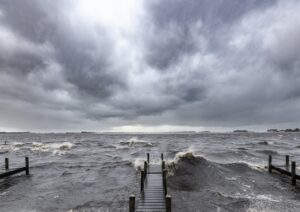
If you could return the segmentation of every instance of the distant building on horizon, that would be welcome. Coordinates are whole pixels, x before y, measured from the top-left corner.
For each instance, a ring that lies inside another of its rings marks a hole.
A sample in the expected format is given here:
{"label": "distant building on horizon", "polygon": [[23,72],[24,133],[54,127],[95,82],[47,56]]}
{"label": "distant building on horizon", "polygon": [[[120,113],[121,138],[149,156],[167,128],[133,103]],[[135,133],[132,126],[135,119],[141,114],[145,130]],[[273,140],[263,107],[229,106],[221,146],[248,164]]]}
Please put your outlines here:
{"label": "distant building on horizon", "polygon": [[232,132],[237,133],[247,133],[249,131],[247,130],[235,130]]}

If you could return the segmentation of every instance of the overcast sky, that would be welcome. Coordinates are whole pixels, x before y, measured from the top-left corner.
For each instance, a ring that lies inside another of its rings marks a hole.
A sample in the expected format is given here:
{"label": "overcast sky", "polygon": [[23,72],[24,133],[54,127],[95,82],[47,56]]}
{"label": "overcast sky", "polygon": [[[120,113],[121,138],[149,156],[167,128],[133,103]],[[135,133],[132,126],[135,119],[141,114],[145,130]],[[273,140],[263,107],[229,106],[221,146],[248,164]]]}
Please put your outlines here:
{"label": "overcast sky", "polygon": [[0,130],[61,131],[161,131],[184,130],[222,130],[246,128],[260,130],[271,127],[300,127],[300,0],[157,0],[0,0]]}

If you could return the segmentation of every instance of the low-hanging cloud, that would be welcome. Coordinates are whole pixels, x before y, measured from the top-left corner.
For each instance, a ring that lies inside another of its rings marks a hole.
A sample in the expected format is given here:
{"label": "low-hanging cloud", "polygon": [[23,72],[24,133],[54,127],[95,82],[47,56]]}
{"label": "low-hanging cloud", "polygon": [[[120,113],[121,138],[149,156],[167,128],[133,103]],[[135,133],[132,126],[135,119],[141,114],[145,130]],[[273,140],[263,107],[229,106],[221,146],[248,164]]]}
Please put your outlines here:
{"label": "low-hanging cloud", "polygon": [[[298,40],[300,33],[300,25],[297,20],[300,9],[300,3],[294,0],[284,1],[267,0],[227,1],[168,0],[142,1],[128,0],[128,10],[121,10],[119,22],[113,12],[117,10],[113,4],[109,7],[104,2],[98,1],[45,1],[28,0],[24,1],[8,0],[0,0],[0,112],[1,118],[0,125],[3,129],[58,130],[79,129],[108,130],[114,127],[129,125],[154,126],[161,125],[193,127],[236,127],[250,125],[261,126],[272,126],[279,123],[299,124],[300,88],[300,46]],[[100,12],[101,5],[112,10],[108,14],[97,15],[97,6]],[[87,4],[96,4],[92,14],[83,13]]]}

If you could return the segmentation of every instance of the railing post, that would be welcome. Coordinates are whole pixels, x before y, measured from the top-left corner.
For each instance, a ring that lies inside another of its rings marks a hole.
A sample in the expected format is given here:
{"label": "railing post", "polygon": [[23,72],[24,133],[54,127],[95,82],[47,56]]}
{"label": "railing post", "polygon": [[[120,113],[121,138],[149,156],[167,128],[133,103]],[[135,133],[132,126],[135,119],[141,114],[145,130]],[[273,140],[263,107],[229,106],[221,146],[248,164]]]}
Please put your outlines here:
{"label": "railing post", "polygon": [[144,173],[146,177],[147,171],[147,163],[148,162],[144,161]]}
{"label": "railing post", "polygon": [[292,161],[291,166],[291,171],[292,181],[292,185],[294,185],[295,187],[296,183],[296,162],[294,161]]}
{"label": "railing post", "polygon": [[132,194],[129,198],[129,212],[135,212],[135,196],[133,195]]}
{"label": "railing post", "polygon": [[7,158],[5,158],[5,170],[8,170],[9,168],[9,159]]}
{"label": "railing post", "polygon": [[171,212],[171,196],[170,195],[166,195],[166,212]]}
{"label": "railing post", "polygon": [[289,170],[289,155],[286,155],[285,160],[286,158],[286,170]]}
{"label": "railing post", "polygon": [[150,155],[151,154],[147,153],[147,163],[150,164]]}
{"label": "railing post", "polygon": [[144,179],[145,175],[144,177],[144,171],[141,171],[141,191],[144,191]]}
{"label": "railing post", "polygon": [[165,168],[165,161],[162,161],[162,170],[166,169]]}
{"label": "railing post", "polygon": [[268,169],[271,174],[272,170],[272,155],[269,155],[268,168]]}
{"label": "railing post", "polygon": [[161,154],[161,161],[165,160],[164,159],[164,156],[162,152]]}
{"label": "railing post", "polygon": [[167,170],[164,169],[163,172],[163,184],[165,196],[167,193],[167,185],[166,178]]}
{"label": "railing post", "polygon": [[29,158],[27,157],[25,157],[25,163],[26,171],[26,175],[29,175]]}

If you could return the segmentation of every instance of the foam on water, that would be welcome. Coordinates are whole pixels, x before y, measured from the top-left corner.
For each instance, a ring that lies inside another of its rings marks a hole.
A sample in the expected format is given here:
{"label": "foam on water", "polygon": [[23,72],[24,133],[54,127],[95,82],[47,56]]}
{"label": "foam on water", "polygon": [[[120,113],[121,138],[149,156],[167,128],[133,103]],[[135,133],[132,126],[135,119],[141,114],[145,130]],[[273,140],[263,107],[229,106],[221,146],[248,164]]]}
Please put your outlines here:
{"label": "foam on water", "polygon": [[14,143],[7,149],[15,151],[29,150],[33,152],[49,152],[53,154],[54,155],[60,155],[64,154],[70,150],[74,145],[74,144],[70,142],[54,143],[44,143],[40,142],[24,143],[23,143],[18,142]]}
{"label": "foam on water", "polygon": [[129,140],[125,141],[121,141],[120,144],[121,145],[130,147],[143,146],[147,146],[151,147],[154,145],[151,142],[139,139],[136,137],[131,137]]}

